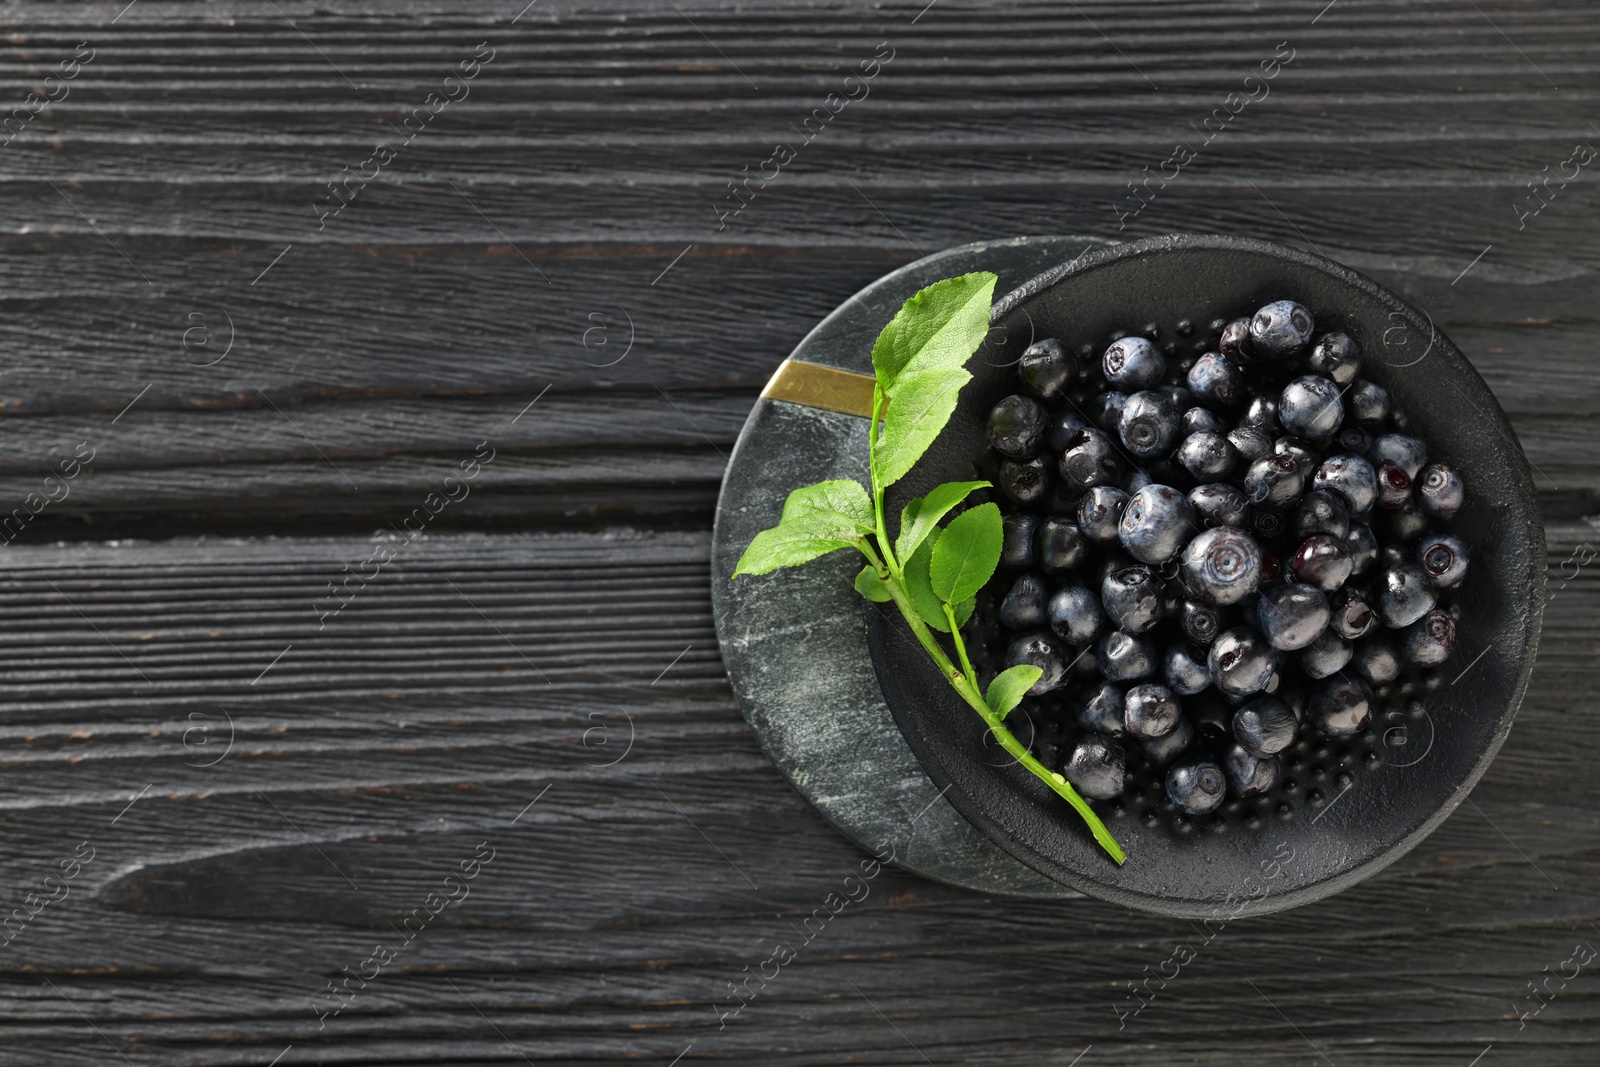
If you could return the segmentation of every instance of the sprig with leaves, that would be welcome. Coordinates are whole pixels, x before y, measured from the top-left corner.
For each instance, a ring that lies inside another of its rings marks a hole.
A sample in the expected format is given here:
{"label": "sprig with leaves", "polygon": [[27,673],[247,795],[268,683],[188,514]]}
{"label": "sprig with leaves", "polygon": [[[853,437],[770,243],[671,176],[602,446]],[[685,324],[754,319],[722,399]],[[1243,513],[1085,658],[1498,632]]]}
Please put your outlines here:
{"label": "sprig with leaves", "polygon": [[[971,374],[964,367],[987,333],[996,275],[979,272],[935,283],[910,297],[878,337],[871,352],[875,377],[869,433],[871,493],[854,479],[831,480],[796,489],[786,499],[778,525],[756,535],[738,562],[733,576],[766,574],[780,567],[796,566],[840,549],[857,549],[868,561],[855,580],[855,588],[871,602],[894,602],[915,636],[957,693],[978,713],[1002,748],[1077,810],[1106,852],[1120,865],[1127,856],[1094,811],[1063,776],[1041,764],[1004,724],[1004,719],[1039,680],[1041,669],[1031,665],[1012,666],[981,687],[960,630],[972,613],[976,596],[997,570],[1003,543],[1003,522],[997,505],[988,502],[966,509],[939,525],[975,491],[992,487],[988,481],[947,482],[905,505],[892,539],[884,517],[884,492],[907,474],[944,429]],[[954,661],[934,632],[947,636],[955,655]]]}

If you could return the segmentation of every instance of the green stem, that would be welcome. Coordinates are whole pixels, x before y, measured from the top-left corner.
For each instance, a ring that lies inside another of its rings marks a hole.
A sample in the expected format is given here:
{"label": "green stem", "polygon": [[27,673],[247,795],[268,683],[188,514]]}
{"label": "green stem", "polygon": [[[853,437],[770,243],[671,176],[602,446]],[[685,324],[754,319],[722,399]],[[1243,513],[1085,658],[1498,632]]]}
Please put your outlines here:
{"label": "green stem", "polygon": [[872,404],[872,416],[869,426],[869,464],[877,539],[889,572],[897,578],[903,578],[903,564],[895,555],[888,535],[884,512],[884,490],[878,483],[875,458],[879,424],[887,399],[882,393],[881,387],[875,383]]}
{"label": "green stem", "polygon": [[974,688],[978,688],[978,680],[967,653],[964,642],[960,633],[960,627],[956,620],[953,607],[948,603],[943,603],[942,607],[950,628],[950,632],[966,678]]}

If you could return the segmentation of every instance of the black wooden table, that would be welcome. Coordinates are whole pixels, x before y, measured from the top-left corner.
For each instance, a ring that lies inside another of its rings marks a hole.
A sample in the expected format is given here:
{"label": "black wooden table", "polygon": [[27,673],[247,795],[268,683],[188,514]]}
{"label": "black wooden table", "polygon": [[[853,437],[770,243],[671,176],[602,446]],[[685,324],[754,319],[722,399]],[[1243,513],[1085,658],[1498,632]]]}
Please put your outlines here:
{"label": "black wooden table", "polygon": [[[0,129],[0,540],[0,894],[0,1064],[935,1063],[1592,1065],[1600,1031],[1600,891],[1597,576],[1597,289],[1600,12],[1588,0],[1238,3],[716,3],[705,0],[263,0],[7,3]],[[1412,296],[1472,358],[1512,416],[1544,494],[1554,593],[1533,688],[1508,744],[1468,804],[1399,865],[1321,905],[1202,931],[1094,902],[1010,903],[886,870],[734,1018],[730,994],[867,856],[830,830],[777,774],[736,712],[719,659],[708,606],[708,533],[726,451],[766,376],[816,321],[862,285],[919,255],[971,240],[1046,231],[1124,237],[1175,230],[1242,233],[1318,249]],[[1168,985],[1130,1018],[1130,985],[1160,972]]]}

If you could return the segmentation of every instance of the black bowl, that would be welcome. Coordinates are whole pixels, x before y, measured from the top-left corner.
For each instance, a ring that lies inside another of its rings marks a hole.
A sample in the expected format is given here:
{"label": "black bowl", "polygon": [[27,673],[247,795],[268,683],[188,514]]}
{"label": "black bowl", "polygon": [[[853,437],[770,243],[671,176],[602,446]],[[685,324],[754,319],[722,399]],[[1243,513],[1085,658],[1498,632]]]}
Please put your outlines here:
{"label": "black bowl", "polygon": [[1327,742],[1308,727],[1285,758],[1297,788],[1286,803],[1231,800],[1214,816],[1183,820],[1153,791],[1096,805],[1130,857],[1120,868],[1101,851],[1074,812],[1031,774],[1003,758],[979,719],[940,676],[890,605],[867,605],[869,641],[884,697],[917,757],[956,808],[997,844],[1034,869],[1087,894],[1136,908],[1187,918],[1279,910],[1319,899],[1366,878],[1401,856],[1441,823],[1467,795],[1501,746],[1526,689],[1538,643],[1545,577],[1545,541],[1530,469],[1506,418],[1479,374],[1423,313],[1368,278],[1319,256],[1257,240],[1176,234],[1093,251],[1034,278],[996,302],[990,339],[970,364],[975,373],[947,430],[914,471],[890,492],[892,512],[940,482],[973,476],[988,408],[1018,388],[1011,365],[1034,337],[1059,337],[1072,348],[1091,343],[1097,355],[1112,333],[1191,319],[1201,336],[1212,319],[1242,316],[1272,299],[1294,299],[1314,311],[1318,330],[1343,329],[1357,341],[1365,357],[1362,374],[1387,388],[1433,457],[1453,465],[1465,478],[1469,498],[1451,528],[1473,548],[1471,570],[1456,599],[1462,610],[1455,654],[1439,669],[1440,687],[1421,694],[1421,712],[1379,705],[1368,733],[1350,743]]}

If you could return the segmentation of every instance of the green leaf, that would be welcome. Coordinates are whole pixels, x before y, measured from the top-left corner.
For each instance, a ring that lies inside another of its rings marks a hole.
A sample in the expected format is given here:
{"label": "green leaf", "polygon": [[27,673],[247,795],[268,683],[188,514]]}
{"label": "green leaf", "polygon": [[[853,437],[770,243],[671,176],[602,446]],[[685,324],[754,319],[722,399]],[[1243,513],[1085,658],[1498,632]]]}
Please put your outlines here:
{"label": "green leaf", "polygon": [[965,625],[975,609],[976,597],[974,596],[952,606],[952,610],[958,627]]}
{"label": "green leaf", "polygon": [[752,540],[735,568],[734,577],[746,574],[764,574],[781,567],[798,565],[839,549],[850,547],[875,529],[872,505],[864,487],[856,481],[844,479],[818,483],[793,490],[786,499],[778,525],[760,533]]}
{"label": "green leaf", "polygon": [[855,589],[869,601],[881,603],[892,600],[892,596],[887,587],[877,573],[873,566],[869,564],[858,573],[854,583]]}
{"label": "green leaf", "polygon": [[942,532],[939,528],[935,527],[921,546],[904,564],[904,573],[906,589],[913,607],[925,623],[935,630],[948,633],[950,628],[943,612],[943,603],[934,593],[930,584],[929,567],[932,552]]}
{"label": "green leaf", "polygon": [[938,368],[962,367],[982,341],[989,328],[989,317],[997,276],[988,272],[978,272],[931,284],[908,299],[877,338],[871,355],[877,380],[891,396],[902,374]]}
{"label": "green leaf", "polygon": [[872,460],[878,489],[883,489],[893,484],[906,474],[943,430],[955,408],[960,390],[973,377],[964,369],[958,366],[931,369],[905,375],[897,381]]}
{"label": "green leaf", "polygon": [[1018,704],[1032,686],[1039,680],[1043,673],[1040,667],[1029,664],[1021,664],[1009,668],[995,677],[988,686],[985,697],[987,703],[996,714],[1003,718]]}
{"label": "green leaf", "polygon": [[935,546],[930,558],[930,580],[933,592],[946,602],[956,603],[973,596],[986,584],[997,568],[1003,545],[1003,523],[998,506],[989,502],[959,515],[945,527]]}
{"label": "green leaf", "polygon": [[931,529],[951,510],[977,489],[990,487],[992,483],[986,481],[947,482],[930,491],[926,497],[916,498],[909,502],[902,511],[899,532],[894,546],[897,557],[902,560],[907,559],[918,547]]}
{"label": "green leaf", "polygon": [[875,529],[873,507],[865,489],[859,482],[849,479],[841,479],[821,482],[796,489],[790,493],[784,505],[779,525],[806,516],[819,516],[836,525],[841,533],[849,531],[855,534],[871,534]]}

